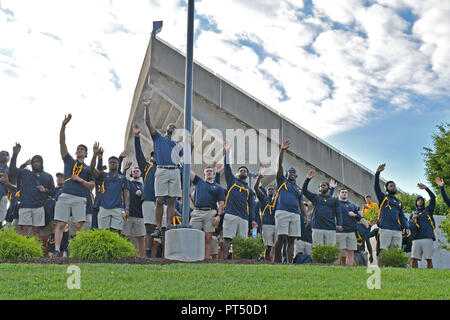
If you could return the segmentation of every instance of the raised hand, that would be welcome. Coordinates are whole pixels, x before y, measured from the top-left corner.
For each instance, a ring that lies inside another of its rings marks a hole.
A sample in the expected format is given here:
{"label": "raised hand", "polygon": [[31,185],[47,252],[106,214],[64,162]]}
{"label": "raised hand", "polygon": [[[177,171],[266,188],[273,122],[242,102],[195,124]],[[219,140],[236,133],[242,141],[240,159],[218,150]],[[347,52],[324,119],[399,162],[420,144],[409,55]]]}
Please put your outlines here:
{"label": "raised hand", "polygon": [[98,155],[101,148],[100,147],[99,142],[95,142],[93,147],[93,151],[94,155]]}
{"label": "raised hand", "polygon": [[141,131],[141,130],[138,124],[136,122],[133,127],[133,131],[135,135],[135,136],[139,136]]}
{"label": "raised hand", "polygon": [[103,156],[104,150],[101,146],[98,151],[98,156],[101,157]]}
{"label": "raised hand", "polygon": [[315,171],[314,170],[310,170],[309,172],[308,170],[307,177],[308,179],[312,179],[315,175]]}
{"label": "raised hand", "polygon": [[131,163],[130,161],[126,163],[124,167],[124,171],[128,170],[132,165],[132,161]]}
{"label": "raised hand", "polygon": [[120,157],[124,158],[128,156],[128,152],[129,151],[125,150],[120,154]]}
{"label": "raised hand", "polygon": [[418,183],[417,186],[420,187],[418,188],[423,190],[427,189],[427,186],[421,183]]}
{"label": "raised hand", "polygon": [[230,150],[232,145],[231,145],[230,141],[226,140],[224,143],[224,148],[227,152],[228,151]]}
{"label": "raised hand", "polygon": [[13,148],[13,154],[17,154],[21,151],[21,147],[20,143],[18,143],[16,142],[15,146]]}
{"label": "raised hand", "polygon": [[439,187],[443,187],[444,185],[444,180],[439,178],[440,177],[436,177],[435,181],[436,183]]}
{"label": "raised hand", "polygon": [[141,100],[144,106],[144,107],[148,108],[151,103],[152,99],[150,98],[144,98]]}
{"label": "raised hand", "polygon": [[66,116],[65,115],[65,119],[63,121],[62,125],[65,126],[66,126],[69,121],[71,120],[72,116],[70,113]]}
{"label": "raised hand", "polygon": [[221,173],[223,171],[224,167],[225,166],[221,163],[217,163],[215,167],[216,174],[217,173]]}
{"label": "raised hand", "polygon": [[376,171],[378,173],[384,171],[386,164],[384,163],[380,165],[379,165]]}
{"label": "raised hand", "polygon": [[329,183],[330,184],[330,188],[336,188],[337,186],[337,182],[333,179],[331,179]]}
{"label": "raised hand", "polygon": [[281,146],[281,149],[284,150],[288,149],[291,143],[292,142],[288,139],[284,141]]}

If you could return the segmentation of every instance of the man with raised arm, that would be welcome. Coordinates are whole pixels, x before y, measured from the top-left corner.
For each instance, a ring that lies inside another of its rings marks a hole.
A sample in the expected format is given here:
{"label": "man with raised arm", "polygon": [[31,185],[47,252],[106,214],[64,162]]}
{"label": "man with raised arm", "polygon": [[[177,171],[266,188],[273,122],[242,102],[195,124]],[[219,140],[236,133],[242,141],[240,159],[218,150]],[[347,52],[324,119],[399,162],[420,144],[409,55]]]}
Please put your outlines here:
{"label": "man with raised arm", "polygon": [[211,252],[211,244],[212,236],[215,230],[214,219],[217,215],[222,218],[224,208],[225,194],[221,186],[215,182],[215,175],[213,167],[207,166],[204,170],[204,180],[194,173],[196,172],[191,171],[191,181],[195,187],[194,200],[194,209],[191,215],[190,223],[194,229],[205,231],[205,258],[210,258]]}
{"label": "man with raised arm", "polygon": [[4,151],[0,151],[0,229],[2,228],[2,224],[6,217],[7,211],[8,196],[8,191],[7,184],[9,180],[8,176],[9,168],[8,169],[9,154],[8,152],[3,150]]}
{"label": "man with raised arm", "polygon": [[[144,186],[141,198],[143,202],[142,207],[144,222],[146,230],[146,240],[147,256],[150,257],[150,251],[151,253],[151,257],[156,258],[157,245],[152,236],[156,229],[157,225],[156,207],[155,186],[155,175],[157,168],[157,164],[155,158],[155,151],[150,152],[150,161],[147,161],[141,147],[140,138],[141,129],[138,124],[134,124],[133,129],[135,137],[134,146],[135,144],[135,155],[143,180]],[[159,221],[162,228],[164,229],[167,224],[166,217],[167,207],[164,205],[163,215]]]}
{"label": "man with raised arm", "polygon": [[[354,204],[348,201],[348,190],[345,188],[341,188],[338,193],[338,197],[341,208],[342,216],[342,231],[337,230],[336,237],[336,241],[339,247],[341,260],[340,258],[341,265],[345,266],[354,266],[354,253],[357,249],[357,240],[356,236],[357,228],[357,224],[362,218],[359,212],[359,208]],[[343,254],[345,250],[345,255]]]}
{"label": "man with raised arm", "polygon": [[226,260],[231,245],[232,239],[239,236],[245,239],[248,237],[248,227],[249,215],[253,227],[257,228],[257,224],[254,217],[254,212],[253,208],[254,204],[254,194],[247,182],[248,172],[249,172],[248,168],[244,166],[240,166],[235,176],[232,171],[229,161],[229,152],[231,148],[230,142],[226,141],[224,145],[224,169],[227,186],[227,193],[225,201],[225,207],[223,221],[223,236],[224,240],[223,251],[223,256]]}
{"label": "man with raised arm", "polygon": [[119,159],[112,155],[108,160],[108,164],[109,172],[101,171],[100,173],[96,168],[96,161],[100,147],[97,141],[93,148],[93,156],[90,167],[91,174],[101,183],[101,193],[100,206],[98,214],[98,229],[109,229],[118,232],[122,231],[124,222],[124,218],[122,215],[122,208],[125,212],[126,220],[129,215],[129,209],[130,199],[128,181],[125,176],[119,173]]}
{"label": "man with raised arm", "polygon": [[[129,211],[130,215],[124,225],[122,234],[129,237],[136,237],[138,245],[139,256],[142,258],[146,258],[146,251],[145,238],[146,232],[142,210],[142,195],[144,191],[144,186],[141,180],[141,171],[138,167],[134,167],[131,174],[132,180],[128,182],[130,194],[130,205]],[[128,162],[125,166],[123,173],[125,176],[127,171],[131,166],[131,162]]]}
{"label": "man with raised arm", "polygon": [[261,180],[263,177],[263,168],[261,168],[258,176],[254,186],[254,190],[258,199],[260,203],[261,216],[262,230],[262,237],[266,247],[265,255],[265,259],[272,262],[274,261],[274,246],[277,240],[277,235],[275,225],[275,211],[276,211],[274,202],[275,188],[274,186],[268,186],[266,195],[264,188],[261,185]]}
{"label": "man with raised arm", "polygon": [[[386,182],[385,187],[387,194],[383,193],[380,186],[380,174],[385,168],[385,164],[381,164],[377,168],[374,181],[374,187],[377,198],[378,199],[379,207],[378,215],[376,221],[375,221],[379,227],[380,231],[380,258],[381,258],[383,250],[393,246],[401,247],[402,243],[402,230],[406,228],[407,236],[411,236],[411,231],[409,230],[407,220],[403,213],[403,206],[401,201],[395,195],[397,191],[395,183],[391,181]],[[379,264],[381,266],[380,261]]]}
{"label": "man with raised arm", "polygon": [[314,207],[312,218],[312,244],[313,248],[318,245],[336,245],[336,230],[341,231],[343,230],[342,225],[342,214],[338,199],[331,196],[330,193],[330,184],[327,182],[322,182],[319,187],[319,193],[317,194],[313,193],[308,190],[308,184],[315,175],[315,171],[311,169],[308,173],[303,185],[302,190],[305,197],[311,201]]}
{"label": "man with raised arm", "polygon": [[437,177],[435,180],[436,184],[440,187],[442,197],[445,203],[450,207],[450,199],[446,193],[444,186],[444,180]]}
{"label": "man with raised arm", "polygon": [[53,177],[49,174],[43,171],[43,158],[38,155],[33,156],[31,162],[32,170],[17,168],[16,165],[17,157],[21,149],[20,144],[16,144],[13,150],[13,154],[10,165],[10,173],[21,180],[21,199],[18,213],[19,215],[19,225],[22,226],[21,235],[26,235],[30,226],[32,226],[33,234],[38,240],[40,237],[40,229],[45,226],[45,214],[44,205],[47,199],[55,194],[56,192],[54,185]]}
{"label": "man with raised arm", "polygon": [[281,253],[283,243],[287,240],[287,263],[292,262],[294,251],[294,244],[295,240],[300,238],[301,234],[301,214],[306,214],[304,208],[302,190],[297,186],[296,181],[297,176],[295,168],[290,168],[283,172],[283,160],[285,151],[290,147],[290,140],[286,140],[281,144],[278,162],[278,167],[276,179],[277,183],[277,191],[275,197],[275,204],[276,208],[275,215],[275,222],[277,237],[277,241],[275,245],[275,262],[282,262]]}
{"label": "man with raised arm", "polygon": [[61,156],[64,162],[64,185],[62,191],[55,206],[55,215],[54,219],[57,223],[55,234],[55,251],[51,257],[58,257],[60,253],[59,251],[64,229],[69,220],[69,216],[72,215],[76,231],[77,232],[80,230],[86,220],[86,211],[87,199],[90,195],[90,191],[94,188],[94,182],[89,167],[84,163],[88,150],[86,146],[82,144],[78,145],[76,151],[76,160],[69,154],[66,143],[65,129],[72,117],[71,113],[63,120],[60,132],[60,148]]}
{"label": "man with raised arm", "polygon": [[145,110],[145,121],[148,129],[153,140],[154,146],[155,156],[157,167],[155,174],[155,185],[156,207],[155,211],[157,228],[151,236],[155,238],[162,238],[162,221],[165,201],[167,198],[167,228],[170,228],[173,223],[173,218],[175,214],[175,199],[182,196],[181,187],[181,177],[179,168],[180,156],[182,152],[176,148],[177,143],[171,138],[176,129],[176,125],[173,123],[168,124],[166,131],[166,135],[162,136],[154,127],[150,119],[150,112],[149,107],[152,100],[142,100]]}
{"label": "man with raised arm", "polygon": [[418,268],[418,261],[422,259],[422,256],[427,262],[427,268],[433,268],[432,260],[433,252],[433,241],[435,241],[435,226],[434,215],[433,217],[436,201],[436,196],[428,187],[421,183],[418,184],[419,189],[424,190],[430,195],[430,202],[428,206],[425,206],[425,199],[421,196],[417,197],[415,202],[417,210],[413,213],[411,215],[408,222],[412,240],[411,265],[412,268]]}

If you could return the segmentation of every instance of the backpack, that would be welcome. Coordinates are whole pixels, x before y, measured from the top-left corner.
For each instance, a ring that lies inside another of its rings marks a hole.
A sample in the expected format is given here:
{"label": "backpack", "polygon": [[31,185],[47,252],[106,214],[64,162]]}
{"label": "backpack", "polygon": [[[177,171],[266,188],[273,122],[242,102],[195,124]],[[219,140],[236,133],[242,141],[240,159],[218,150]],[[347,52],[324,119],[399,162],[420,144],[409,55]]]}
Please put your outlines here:
{"label": "backpack", "polygon": [[300,252],[295,257],[293,261],[293,263],[298,264],[303,264],[312,263],[312,260],[310,255],[304,254]]}

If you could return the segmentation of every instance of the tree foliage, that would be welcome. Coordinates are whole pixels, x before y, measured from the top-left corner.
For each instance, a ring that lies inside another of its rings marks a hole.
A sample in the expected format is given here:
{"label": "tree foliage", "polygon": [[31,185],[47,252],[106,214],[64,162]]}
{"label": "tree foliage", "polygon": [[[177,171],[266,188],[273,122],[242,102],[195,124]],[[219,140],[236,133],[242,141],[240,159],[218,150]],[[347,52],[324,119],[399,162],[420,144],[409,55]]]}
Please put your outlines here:
{"label": "tree foliage", "polygon": [[424,153],[423,153],[425,165],[425,174],[428,181],[432,186],[434,190],[437,194],[440,194],[439,188],[435,182],[435,178],[439,177],[444,180],[447,193],[450,191],[450,123],[444,123],[446,124],[437,125],[438,132],[432,136],[433,140],[433,148],[424,147]]}

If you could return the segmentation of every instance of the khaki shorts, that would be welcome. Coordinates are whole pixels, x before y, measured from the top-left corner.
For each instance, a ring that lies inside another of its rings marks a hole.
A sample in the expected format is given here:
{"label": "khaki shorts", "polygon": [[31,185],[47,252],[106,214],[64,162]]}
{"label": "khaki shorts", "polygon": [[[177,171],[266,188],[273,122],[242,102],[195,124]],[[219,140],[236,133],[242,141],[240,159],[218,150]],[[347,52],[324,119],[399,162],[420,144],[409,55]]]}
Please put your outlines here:
{"label": "khaki shorts", "polygon": [[124,223],[124,219],[122,216],[122,209],[120,208],[106,209],[100,206],[100,208],[98,214],[98,228],[101,229],[109,229],[111,228],[117,230],[122,230],[123,228]]}
{"label": "khaki shorts", "polygon": [[215,216],[217,212],[217,210],[213,209],[211,210],[206,211],[198,210],[194,210],[191,214],[190,224],[191,224],[193,229],[201,230],[205,232],[211,233],[215,231],[215,226],[213,226],[213,220],[212,220]]}
{"label": "khaki shorts", "polygon": [[296,256],[300,252],[304,254],[311,255],[312,253],[312,243],[309,243],[302,240],[296,240],[295,243],[295,251],[294,256]]}
{"label": "khaki shorts", "polygon": [[[144,224],[147,224],[156,225],[156,216],[155,211],[156,207],[156,203],[152,201],[143,201],[142,205],[142,209],[144,221]],[[164,205],[162,221],[162,227],[166,228],[167,224],[167,207],[168,206]]]}
{"label": "khaki shorts", "polygon": [[128,221],[125,221],[123,226],[122,233],[123,235],[131,237],[139,237],[144,236],[146,235],[146,231],[145,227],[144,220],[143,218],[132,217],[128,217]]}
{"label": "khaki shorts", "polygon": [[6,217],[7,211],[7,205],[8,201],[7,196],[3,196],[0,200],[0,226],[1,226]]}
{"label": "khaki shorts", "polygon": [[357,242],[355,232],[343,233],[336,233],[336,241],[339,247],[339,249],[344,249],[354,251],[358,250],[357,249]]}
{"label": "khaki shorts", "polygon": [[181,197],[182,193],[181,184],[181,179],[180,172],[178,168],[173,169],[157,168],[155,175],[155,184],[154,182],[155,190],[155,196],[158,197],[162,196],[177,197]]}
{"label": "khaki shorts", "polygon": [[54,234],[54,230],[57,224],[58,223],[54,220],[50,222],[48,222],[50,223],[46,226],[40,229],[40,236],[43,237],[49,237],[53,232]]}
{"label": "khaki shorts", "polygon": [[418,239],[412,241],[411,257],[415,259],[417,259],[421,260],[422,258],[427,259],[432,259],[433,255],[433,240],[431,239]]}
{"label": "khaki shorts", "polygon": [[212,236],[211,245],[211,255],[216,255],[218,254],[219,246],[219,241],[217,236]]}
{"label": "khaki shorts", "polygon": [[271,225],[266,224],[262,225],[262,237],[264,242],[266,246],[271,246],[272,248],[275,244],[277,240],[277,234],[275,225]]}
{"label": "khaki shorts", "polygon": [[248,237],[248,220],[246,220],[240,217],[230,214],[225,214],[223,224],[223,238],[233,239],[234,238],[239,236],[245,239]]}
{"label": "khaki shorts", "polygon": [[86,205],[87,199],[84,197],[75,196],[70,194],[62,193],[56,202],[55,209],[55,213],[54,220],[60,221],[68,223],[71,214],[74,222],[86,222]]}
{"label": "khaki shorts", "polygon": [[397,231],[385,229],[380,229],[380,249],[383,250],[393,246],[397,246],[401,247],[402,245],[402,233],[401,231]]}
{"label": "khaki shorts", "polygon": [[312,230],[312,246],[314,247],[318,245],[336,245],[336,231],[334,230],[312,229]]}
{"label": "khaki shorts", "polygon": [[[76,230],[74,218],[71,216],[70,215],[68,224],[69,228],[69,236],[71,236],[72,237],[76,235]],[[83,224],[82,229],[87,232],[88,231],[91,229],[92,223],[92,214],[86,214],[86,220]]]}
{"label": "khaki shorts", "polygon": [[277,235],[286,235],[290,237],[294,237],[299,238],[301,235],[301,219],[299,214],[294,213],[282,210],[276,210],[275,215],[275,219],[276,231]]}
{"label": "khaki shorts", "polygon": [[18,210],[19,216],[19,225],[24,226],[28,226],[41,227],[45,226],[45,213],[43,205],[42,207],[36,208],[19,208],[19,212]]}

